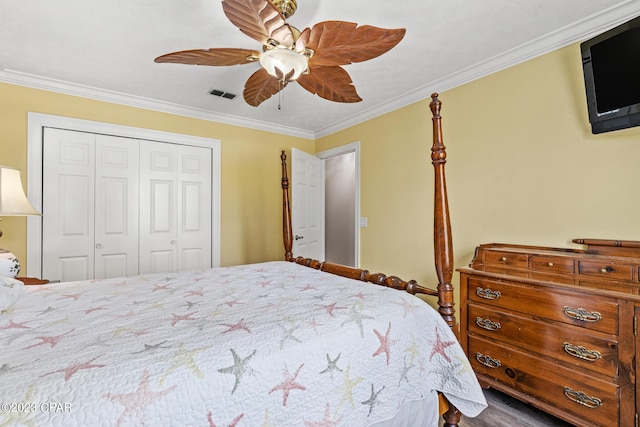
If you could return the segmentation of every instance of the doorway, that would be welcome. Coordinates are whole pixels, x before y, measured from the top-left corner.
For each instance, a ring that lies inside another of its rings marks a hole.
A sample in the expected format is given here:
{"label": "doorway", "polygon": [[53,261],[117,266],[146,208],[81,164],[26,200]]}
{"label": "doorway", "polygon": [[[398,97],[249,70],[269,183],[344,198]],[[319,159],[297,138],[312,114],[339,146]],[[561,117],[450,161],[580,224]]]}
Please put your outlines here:
{"label": "doorway", "polygon": [[325,166],[325,261],[356,267],[359,266],[360,171],[360,142],[356,142],[318,153],[317,157],[324,160]]}

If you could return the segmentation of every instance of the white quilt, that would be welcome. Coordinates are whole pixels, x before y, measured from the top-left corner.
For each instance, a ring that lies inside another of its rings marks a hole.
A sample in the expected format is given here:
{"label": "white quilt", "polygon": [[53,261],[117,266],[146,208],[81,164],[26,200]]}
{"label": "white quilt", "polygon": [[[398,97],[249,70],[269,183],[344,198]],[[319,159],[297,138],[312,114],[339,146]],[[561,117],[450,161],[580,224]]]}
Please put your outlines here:
{"label": "white quilt", "polygon": [[364,426],[393,417],[405,401],[420,399],[433,389],[441,390],[465,415],[476,416],[487,404],[467,360],[451,331],[434,309],[410,294],[331,275],[287,262],[274,262],[190,272],[25,287],[28,293],[0,316],[0,425],[57,426],[333,426]]}

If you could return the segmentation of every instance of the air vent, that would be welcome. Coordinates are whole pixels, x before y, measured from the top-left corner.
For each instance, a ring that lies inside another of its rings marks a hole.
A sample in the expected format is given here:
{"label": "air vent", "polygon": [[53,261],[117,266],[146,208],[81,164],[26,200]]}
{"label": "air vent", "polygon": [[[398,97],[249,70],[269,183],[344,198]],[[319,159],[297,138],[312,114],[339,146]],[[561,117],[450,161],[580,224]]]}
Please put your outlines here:
{"label": "air vent", "polygon": [[223,98],[230,99],[230,100],[235,98],[236,96],[236,94],[230,93],[215,89],[212,89],[209,93],[212,95],[218,96]]}

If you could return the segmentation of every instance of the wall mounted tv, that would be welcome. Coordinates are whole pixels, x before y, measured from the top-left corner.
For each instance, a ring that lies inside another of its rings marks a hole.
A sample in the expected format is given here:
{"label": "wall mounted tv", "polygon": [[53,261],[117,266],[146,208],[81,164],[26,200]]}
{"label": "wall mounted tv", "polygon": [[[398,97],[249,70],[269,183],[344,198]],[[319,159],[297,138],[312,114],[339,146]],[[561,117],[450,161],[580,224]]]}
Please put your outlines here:
{"label": "wall mounted tv", "polygon": [[597,134],[636,126],[640,126],[640,16],[630,21],[582,43],[581,50],[589,117],[592,129],[592,133]]}

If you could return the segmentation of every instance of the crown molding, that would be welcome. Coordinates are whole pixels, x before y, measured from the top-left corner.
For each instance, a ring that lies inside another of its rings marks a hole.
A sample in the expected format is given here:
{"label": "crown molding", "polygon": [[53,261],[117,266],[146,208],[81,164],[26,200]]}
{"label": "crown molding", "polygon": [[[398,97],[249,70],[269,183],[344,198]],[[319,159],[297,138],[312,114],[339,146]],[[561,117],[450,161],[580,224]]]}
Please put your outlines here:
{"label": "crown molding", "polygon": [[217,113],[205,110],[133,95],[91,87],[7,69],[0,70],[0,82],[38,89],[128,106],[220,123],[308,139],[313,140],[314,136],[313,132],[305,130],[236,116]]}
{"label": "crown molding", "polygon": [[284,126],[237,116],[227,115],[153,99],[100,89],[6,69],[0,71],[0,82],[7,83],[87,98],[156,111],[269,132],[313,140],[326,136],[414,103],[428,98],[432,92],[443,92],[566,46],[587,39],[640,15],[637,5],[637,0],[629,0],[553,32],[528,42],[501,54],[487,59],[450,75],[443,79],[433,81],[399,97],[390,100],[381,105],[369,109],[323,128],[315,130],[308,130]]}

